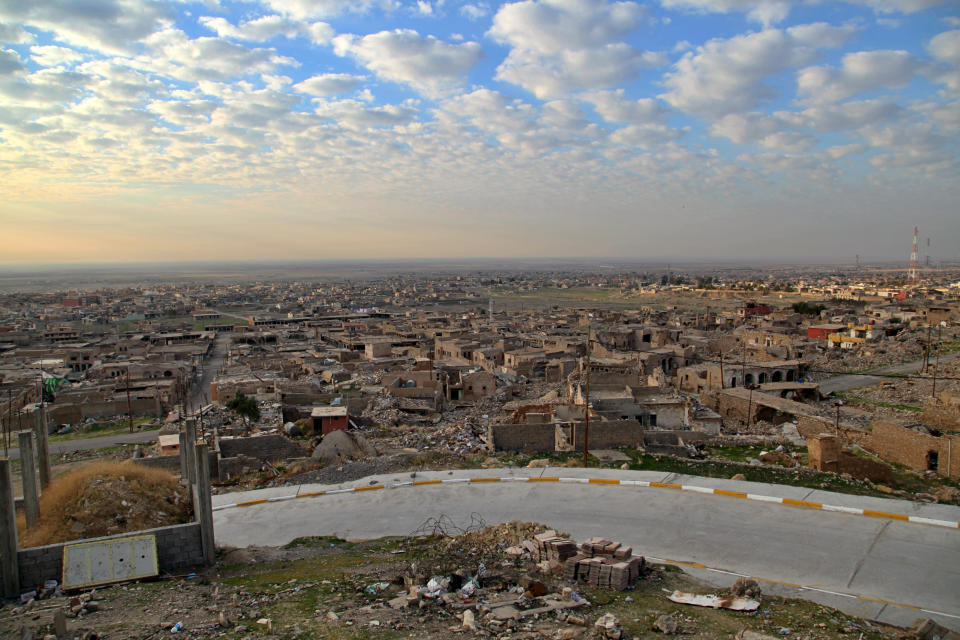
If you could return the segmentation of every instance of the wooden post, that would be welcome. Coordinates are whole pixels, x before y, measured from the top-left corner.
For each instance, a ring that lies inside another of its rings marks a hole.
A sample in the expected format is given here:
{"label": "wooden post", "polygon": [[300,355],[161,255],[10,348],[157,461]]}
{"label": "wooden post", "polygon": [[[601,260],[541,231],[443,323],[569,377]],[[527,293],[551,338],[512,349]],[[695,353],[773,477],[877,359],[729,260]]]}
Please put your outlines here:
{"label": "wooden post", "polygon": [[208,566],[214,565],[216,561],[211,496],[209,457],[209,446],[204,443],[196,446],[195,452],[196,456],[196,483],[193,488],[194,504],[194,509],[201,527],[201,535],[204,559],[204,563]]}
{"label": "wooden post", "polygon": [[39,497],[34,456],[33,435],[32,431],[22,431],[18,433],[19,441],[24,508],[27,530],[33,529],[39,517]]}
{"label": "wooden post", "polygon": [[0,578],[2,578],[2,593],[5,598],[16,598],[20,593],[16,522],[14,500],[12,490],[11,465],[10,460],[3,457],[0,461]]}

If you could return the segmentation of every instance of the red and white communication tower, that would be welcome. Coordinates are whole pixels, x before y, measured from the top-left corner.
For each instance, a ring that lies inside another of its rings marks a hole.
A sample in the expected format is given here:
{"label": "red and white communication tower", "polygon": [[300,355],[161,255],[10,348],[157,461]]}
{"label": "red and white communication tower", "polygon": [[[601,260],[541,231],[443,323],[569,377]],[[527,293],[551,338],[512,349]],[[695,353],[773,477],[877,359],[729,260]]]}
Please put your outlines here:
{"label": "red and white communication tower", "polygon": [[912,285],[917,284],[918,278],[918,228],[915,226],[914,233],[913,243],[908,274],[908,282]]}

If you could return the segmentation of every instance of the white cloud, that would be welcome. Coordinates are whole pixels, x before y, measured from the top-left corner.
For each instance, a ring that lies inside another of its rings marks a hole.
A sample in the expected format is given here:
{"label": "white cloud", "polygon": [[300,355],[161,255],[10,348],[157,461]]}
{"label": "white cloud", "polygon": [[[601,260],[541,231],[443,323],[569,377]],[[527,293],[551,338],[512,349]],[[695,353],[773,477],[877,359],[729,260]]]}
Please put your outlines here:
{"label": "white cloud", "polygon": [[777,149],[792,153],[799,153],[808,151],[817,144],[817,138],[808,134],[797,132],[790,132],[780,131],[765,136],[758,141],[761,147],[772,149]]}
{"label": "white cloud", "polygon": [[0,23],[0,43],[15,44],[29,43],[34,41],[35,37],[18,25]]}
{"label": "white cloud", "polygon": [[790,0],[661,0],[662,5],[669,9],[680,8],[705,13],[724,13],[739,12],[746,13],[749,19],[761,23],[766,26],[772,23],[780,22],[786,18],[789,13],[791,5]]}
{"label": "white cloud", "polygon": [[88,0],[81,2],[46,0],[31,0],[24,2],[0,2],[0,21],[18,23],[53,32],[58,39],[73,45],[110,52],[129,53],[135,43],[173,22],[173,13],[169,5],[145,0]]}
{"label": "white cloud", "polygon": [[166,121],[179,126],[195,126],[208,123],[211,114],[217,107],[217,103],[209,100],[195,100],[160,100],[151,102],[146,106],[150,112],[155,113]]}
{"label": "white cloud", "polygon": [[644,98],[634,100],[626,99],[624,89],[618,89],[613,91],[599,91],[582,94],[579,97],[593,105],[596,112],[606,121],[612,123],[630,123],[634,124],[661,123],[665,120],[666,115],[660,103],[656,99]]}
{"label": "white cloud", "polygon": [[960,29],[940,33],[929,41],[927,48],[934,59],[947,67],[946,69],[931,69],[930,74],[934,79],[945,84],[950,90],[960,91]]}
{"label": "white cloud", "polygon": [[621,2],[609,3],[605,0],[524,0],[500,7],[487,34],[498,41],[512,46],[508,56],[497,69],[496,78],[524,87],[540,98],[563,96],[573,91],[606,88],[633,79],[641,70],[666,64],[664,54],[638,50],[622,41],[622,37],[637,26],[647,13],[636,2]]}
{"label": "white cloud", "polygon": [[489,14],[490,12],[490,8],[486,3],[468,4],[463,5],[460,9],[460,13],[469,19],[473,20],[477,20]]}
{"label": "white cloud", "polygon": [[327,118],[340,125],[353,129],[359,129],[389,127],[396,127],[408,124],[414,121],[418,111],[408,106],[394,105],[390,104],[372,107],[360,101],[352,100],[324,101],[319,100],[316,105],[314,113],[323,118]]}
{"label": "white cloud", "polygon": [[746,114],[729,114],[723,117],[710,128],[710,135],[727,138],[739,144],[756,143],[763,148],[776,149],[793,153],[806,152],[818,143],[817,138],[807,133],[785,130],[788,126],[780,118],[762,113],[754,112]]}
{"label": "white cloud", "polygon": [[16,51],[9,49],[0,49],[0,75],[6,75],[25,70],[25,66],[21,62],[19,55]]}
{"label": "white cloud", "polygon": [[864,5],[882,13],[912,13],[944,4],[952,0],[844,0],[849,3]]}
{"label": "white cloud", "polygon": [[313,76],[291,87],[296,91],[314,96],[326,96],[349,92],[358,87],[365,77],[347,74],[337,74],[330,73]]}
{"label": "white cloud", "polygon": [[330,31],[330,36],[322,39],[326,43],[332,36],[332,29],[325,23],[319,22],[311,24],[278,15],[269,15],[234,25],[222,17],[201,16],[198,21],[206,27],[216,32],[218,36],[240,40],[261,42],[266,41],[278,36],[292,38],[302,35],[312,35],[316,32]]}
{"label": "white cloud", "polygon": [[665,77],[664,83],[670,90],[659,96],[675,108],[688,112],[717,116],[749,110],[761,102],[775,95],[774,89],[764,83],[767,77],[799,65],[812,62],[818,55],[818,49],[837,46],[852,34],[852,28],[831,26],[818,23],[793,27],[785,30],[773,29],[741,35],[728,39],[714,39],[683,56]]}
{"label": "white cloud", "polygon": [[760,140],[780,132],[783,123],[765,113],[754,112],[745,114],[728,114],[712,125],[710,132],[711,136],[727,138],[739,144],[743,144]]}
{"label": "white cloud", "polygon": [[643,70],[663,65],[667,61],[664,55],[653,52],[641,52],[624,43],[612,43],[599,47],[571,50],[548,56],[544,56],[527,50],[513,49],[497,70],[497,79],[524,87],[539,98],[563,96],[575,91],[606,88],[625,82],[635,77]]}
{"label": "white cloud", "polygon": [[333,39],[334,50],[337,55],[343,56],[350,55],[381,78],[395,82],[407,84],[426,94],[435,95],[448,91],[460,83],[465,75],[484,55],[481,46],[475,42],[451,44],[430,36],[425,37],[410,29],[398,29],[393,31],[383,31],[361,37],[343,34]]}
{"label": "white cloud", "polygon": [[51,45],[45,46],[30,46],[31,57],[38,65],[45,66],[57,66],[61,64],[69,64],[83,60],[86,56],[70,48]]}
{"label": "white cloud", "polygon": [[264,0],[265,4],[278,13],[302,20],[330,16],[335,16],[349,11],[354,12],[363,12],[376,4],[388,9],[394,6],[394,3],[384,0]]}
{"label": "white cloud", "polygon": [[839,69],[824,67],[810,67],[800,70],[797,74],[798,93],[811,103],[826,103],[837,102],[861,93],[879,89],[891,89],[904,87],[924,68],[924,64],[906,51],[894,50],[851,52],[844,56]]}
{"label": "white cloud", "polygon": [[792,126],[808,128],[818,132],[828,132],[854,129],[870,124],[902,119],[907,115],[907,111],[897,104],[888,100],[866,100],[847,102],[837,105],[830,104],[813,106],[800,112],[776,112],[776,117]]}
{"label": "white cloud", "polygon": [[273,49],[263,48],[249,48],[243,45],[213,37],[188,38],[186,34],[176,29],[169,29],[152,36],[146,40],[153,50],[153,55],[137,57],[135,64],[146,70],[184,80],[193,81],[207,80],[220,81],[253,74],[270,73],[279,66],[298,66],[297,60],[277,55]]}
{"label": "white cloud", "polygon": [[658,124],[647,124],[643,125],[630,125],[616,130],[609,136],[612,143],[645,148],[655,147],[675,140],[684,134],[683,130],[674,129]]}
{"label": "white cloud", "polygon": [[868,148],[866,145],[854,143],[856,144],[838,145],[829,147],[825,150],[833,159],[838,159],[852,155],[864,153]]}
{"label": "white cloud", "polygon": [[432,5],[428,2],[424,0],[417,0],[417,12],[422,15],[433,15],[433,9]]}
{"label": "white cloud", "polygon": [[960,29],[940,33],[931,39],[928,45],[928,50],[933,57],[938,61],[958,66],[960,66]]}

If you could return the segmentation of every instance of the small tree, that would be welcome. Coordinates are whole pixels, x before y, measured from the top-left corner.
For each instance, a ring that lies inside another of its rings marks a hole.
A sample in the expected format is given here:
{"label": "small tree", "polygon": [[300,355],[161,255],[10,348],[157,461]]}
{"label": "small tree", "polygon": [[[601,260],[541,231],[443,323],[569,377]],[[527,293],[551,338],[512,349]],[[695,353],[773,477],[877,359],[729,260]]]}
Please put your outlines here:
{"label": "small tree", "polygon": [[244,418],[245,427],[249,427],[249,420],[257,421],[260,417],[260,412],[255,398],[247,396],[238,390],[234,397],[226,403],[226,407]]}

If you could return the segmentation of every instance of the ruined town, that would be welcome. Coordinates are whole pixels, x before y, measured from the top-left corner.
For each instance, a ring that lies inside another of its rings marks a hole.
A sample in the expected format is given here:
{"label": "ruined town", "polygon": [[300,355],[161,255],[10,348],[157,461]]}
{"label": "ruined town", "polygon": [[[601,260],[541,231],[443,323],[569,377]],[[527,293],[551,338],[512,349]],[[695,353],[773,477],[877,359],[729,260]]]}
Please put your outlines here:
{"label": "ruined town", "polygon": [[[826,510],[836,511],[797,558],[831,543],[830,528],[881,526],[898,536],[931,535],[954,560],[960,547],[960,270],[882,267],[585,267],[449,270],[338,277],[157,281],[62,290],[41,281],[9,283],[0,294],[0,493],[3,593],[0,634],[9,638],[362,637],[626,638],[676,634],[715,638],[945,638],[957,630],[957,563],[941,562],[939,578],[911,565],[900,568],[904,583],[930,585],[923,595],[882,598],[849,582],[832,601],[785,558],[769,558],[790,570],[762,576],[712,547],[764,537],[752,521],[794,523]],[[717,523],[702,534],[684,517],[690,536],[652,524],[684,509]],[[579,509],[590,528],[563,533],[566,509]],[[646,508],[652,501],[686,499],[692,491],[703,502]],[[757,502],[757,515],[738,513],[744,499]],[[741,534],[722,514],[753,529]],[[849,560],[873,563],[857,548]],[[616,511],[637,516],[617,524]],[[658,518],[640,508],[667,509]]]}

